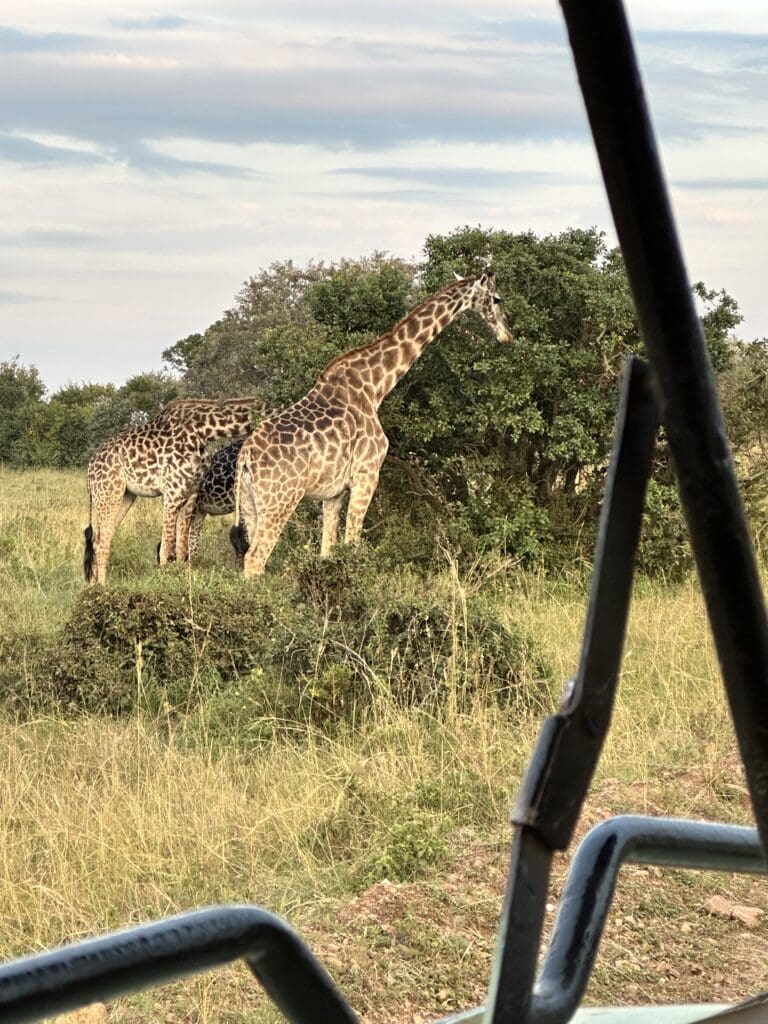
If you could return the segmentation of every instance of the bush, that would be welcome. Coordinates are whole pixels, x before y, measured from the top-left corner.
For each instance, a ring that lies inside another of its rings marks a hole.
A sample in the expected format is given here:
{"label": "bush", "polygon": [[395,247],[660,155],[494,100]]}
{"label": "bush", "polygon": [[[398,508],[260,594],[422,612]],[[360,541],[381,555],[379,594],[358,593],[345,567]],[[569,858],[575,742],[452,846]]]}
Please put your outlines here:
{"label": "bush", "polygon": [[[309,720],[322,724],[353,720],[382,695],[403,705],[436,705],[451,699],[464,706],[479,697],[506,703],[547,673],[530,640],[520,631],[500,623],[490,600],[481,594],[461,595],[445,576],[429,591],[413,572],[381,572],[370,555],[344,552],[329,560],[300,556],[283,576],[247,581],[225,575],[201,577],[173,571],[161,574],[145,591],[96,587],[83,591],[61,633],[37,648],[27,668],[39,682],[44,699],[62,708],[119,715],[141,708],[179,713],[202,707],[210,729],[257,738],[274,727]],[[23,699],[24,683],[19,677],[8,687]]]}

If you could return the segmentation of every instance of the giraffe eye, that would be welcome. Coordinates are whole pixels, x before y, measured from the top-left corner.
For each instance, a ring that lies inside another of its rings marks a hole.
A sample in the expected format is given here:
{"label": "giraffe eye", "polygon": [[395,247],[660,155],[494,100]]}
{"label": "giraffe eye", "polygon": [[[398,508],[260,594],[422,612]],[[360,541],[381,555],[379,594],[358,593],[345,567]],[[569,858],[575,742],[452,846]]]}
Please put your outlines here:
{"label": "giraffe eye", "polygon": [[497,294],[493,296],[493,303],[496,304],[500,304],[502,301],[501,297]]}

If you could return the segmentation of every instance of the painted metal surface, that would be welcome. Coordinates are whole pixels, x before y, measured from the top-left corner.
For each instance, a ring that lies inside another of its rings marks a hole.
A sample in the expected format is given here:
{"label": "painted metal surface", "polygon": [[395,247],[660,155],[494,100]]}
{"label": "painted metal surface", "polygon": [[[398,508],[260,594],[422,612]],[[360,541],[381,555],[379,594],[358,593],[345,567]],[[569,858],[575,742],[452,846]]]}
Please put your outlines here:
{"label": "painted metal surface", "polygon": [[245,906],[207,908],[26,958],[0,967],[0,1021],[4,1024],[18,1024],[60,1014],[93,1001],[108,1001],[121,995],[243,959],[288,1020],[301,1024],[356,1024],[357,1018],[338,991],[330,977],[298,935],[280,918],[260,908]]}
{"label": "painted metal surface", "polygon": [[[684,1006],[616,1007],[591,1007],[579,1009],[565,1024],[697,1024],[726,1009],[726,1005],[688,1005]],[[436,1024],[482,1024],[485,1011],[483,1007],[445,1019]]]}

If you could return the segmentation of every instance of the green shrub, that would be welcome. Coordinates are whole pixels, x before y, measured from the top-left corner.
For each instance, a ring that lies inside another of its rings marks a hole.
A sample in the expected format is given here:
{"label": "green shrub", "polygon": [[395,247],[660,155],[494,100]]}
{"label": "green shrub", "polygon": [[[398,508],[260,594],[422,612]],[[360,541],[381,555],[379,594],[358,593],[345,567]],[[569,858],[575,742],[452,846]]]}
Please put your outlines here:
{"label": "green shrub", "polygon": [[344,551],[328,561],[301,554],[284,574],[249,582],[223,573],[200,575],[172,570],[157,575],[144,590],[94,587],[82,592],[60,634],[29,649],[26,665],[3,658],[10,688],[24,699],[22,672],[38,680],[37,693],[60,708],[121,714],[140,708],[177,714],[197,710],[212,731],[256,738],[273,728],[310,720],[322,724],[352,720],[382,696],[404,705],[433,705],[451,699],[464,706],[481,697],[505,703],[548,674],[528,637],[500,621],[492,600],[481,593],[459,594],[448,576],[434,578],[432,590],[413,571],[381,572],[371,554]]}

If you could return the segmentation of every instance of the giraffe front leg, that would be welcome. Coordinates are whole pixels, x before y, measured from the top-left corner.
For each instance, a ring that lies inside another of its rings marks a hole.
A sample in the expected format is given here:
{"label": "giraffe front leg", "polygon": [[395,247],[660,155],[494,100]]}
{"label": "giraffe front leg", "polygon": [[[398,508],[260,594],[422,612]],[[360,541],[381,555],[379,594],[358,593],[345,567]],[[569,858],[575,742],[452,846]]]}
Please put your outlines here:
{"label": "giraffe front leg", "polygon": [[323,518],[321,552],[321,558],[328,558],[337,541],[341,507],[343,502],[344,492],[336,497],[323,501]]}
{"label": "giraffe front leg", "polygon": [[345,528],[345,544],[357,545],[361,540],[364,519],[378,484],[379,475],[377,471],[356,479],[351,488]]}

